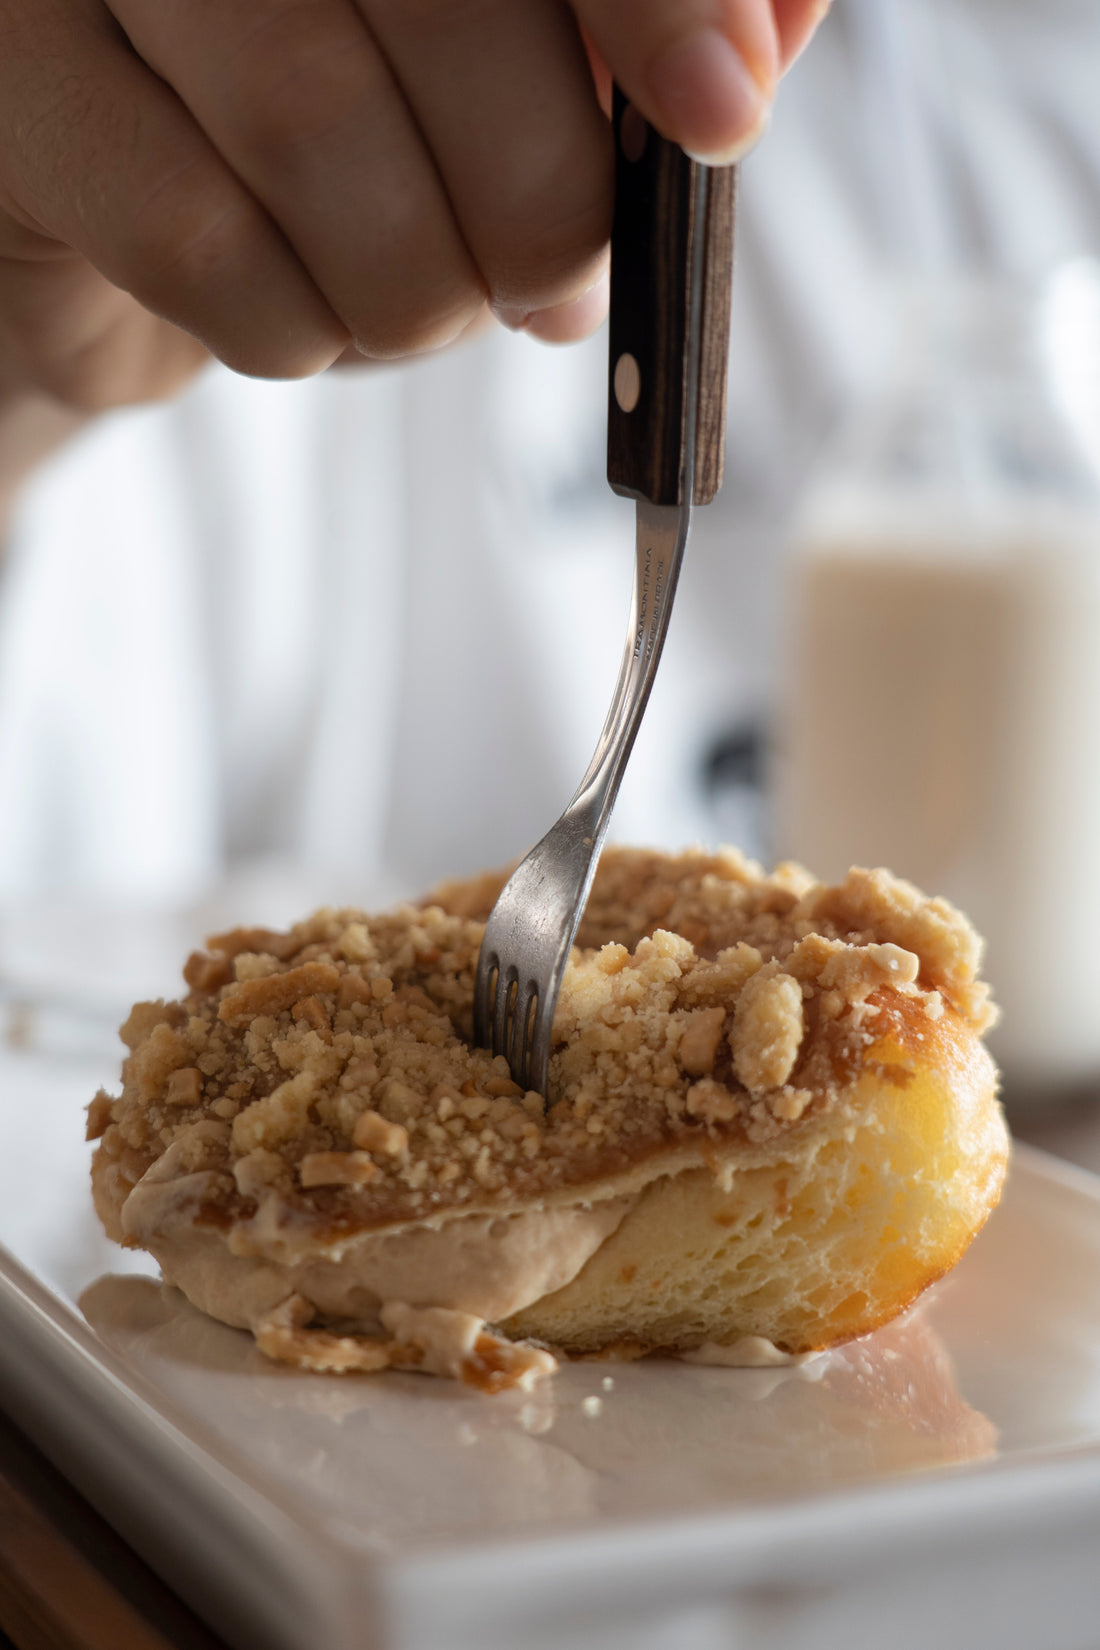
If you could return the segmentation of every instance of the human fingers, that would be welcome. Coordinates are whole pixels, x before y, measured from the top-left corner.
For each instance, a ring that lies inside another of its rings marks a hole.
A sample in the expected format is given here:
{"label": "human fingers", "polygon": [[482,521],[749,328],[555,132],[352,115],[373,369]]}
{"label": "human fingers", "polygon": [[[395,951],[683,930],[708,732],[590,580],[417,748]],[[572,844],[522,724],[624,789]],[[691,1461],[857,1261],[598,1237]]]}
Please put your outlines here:
{"label": "human fingers", "polygon": [[[429,356],[448,352],[452,349],[473,341],[494,327],[494,319],[487,303],[483,303],[472,319],[456,335],[434,349],[422,353]],[[344,369],[369,370],[382,364],[379,360],[366,356],[360,348],[350,345],[333,364],[334,368]]]}
{"label": "human fingers", "polygon": [[574,343],[589,336],[598,329],[607,315],[610,295],[609,262],[605,258],[597,278],[589,288],[573,301],[532,313],[524,322],[524,329],[542,342],[552,344]]}
{"label": "human fingers", "polygon": [[84,412],[163,398],[181,387],[210,357],[196,339],[146,310],[129,295],[111,284],[80,255],[19,225],[0,212],[0,395],[32,389],[67,407]]}
{"label": "human fingers", "polygon": [[109,1],[143,59],[169,82],[236,173],[277,222],[364,354],[387,358],[436,347],[464,329],[484,302],[485,287],[460,231],[438,171],[385,56],[351,0],[128,0]]}
{"label": "human fingers", "polygon": [[769,0],[575,0],[577,13],[599,54],[630,99],[662,133],[697,157],[713,163],[729,163],[741,157],[756,142],[766,125],[777,80],[791,53],[809,37],[806,15],[820,9],[819,0],[783,0],[779,9]]}
{"label": "human fingers", "polygon": [[0,9],[5,41],[0,57],[0,98],[9,137],[0,146],[0,206],[18,223],[77,251],[113,285],[133,295],[145,308],[185,329],[231,366],[262,376],[296,376],[317,370],[336,357],[348,340],[344,328],[277,227],[228,166],[171,89],[140,61],[98,0],[35,0],[33,7],[8,2]]}
{"label": "human fingers", "polygon": [[785,71],[807,46],[814,33],[829,11],[832,0],[772,0],[779,37],[782,66]]}
{"label": "human fingers", "polygon": [[564,0],[416,0],[357,0],[361,10],[393,68],[436,163],[468,246],[488,285],[494,311],[513,326],[553,306],[573,304],[597,282],[610,229],[613,154],[608,123],[600,109],[576,20]]}
{"label": "human fingers", "polygon": [[[527,330],[549,342],[571,341],[585,335],[601,322],[607,307],[606,271],[600,283],[576,302],[530,317]],[[830,0],[772,0],[779,68],[784,71],[802,51],[829,8]],[[606,113],[610,109],[612,74],[594,39],[582,23],[581,32],[599,100]],[[755,75],[748,99],[747,135],[734,138],[733,148],[719,146],[718,159],[734,158],[755,140],[767,118],[758,116],[756,95],[761,77],[766,81],[771,77]],[[759,10],[747,16],[749,44],[745,62],[768,61],[770,54],[766,16]],[[745,38],[740,26],[735,35],[739,40]],[[607,37],[618,44],[618,31]],[[744,13],[737,21],[743,25],[746,20]],[[736,113],[737,95],[732,101]],[[726,117],[731,113],[727,104]]]}

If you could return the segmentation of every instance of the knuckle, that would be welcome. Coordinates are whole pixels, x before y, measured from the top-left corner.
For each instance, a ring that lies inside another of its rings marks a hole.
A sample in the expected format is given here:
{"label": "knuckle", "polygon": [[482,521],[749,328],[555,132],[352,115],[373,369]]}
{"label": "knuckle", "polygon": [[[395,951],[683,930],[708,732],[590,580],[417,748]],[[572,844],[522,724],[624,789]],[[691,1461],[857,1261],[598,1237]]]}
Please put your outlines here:
{"label": "knuckle", "polygon": [[344,316],[360,348],[373,357],[388,360],[421,353],[445,345],[473,320],[486,301],[487,288],[462,244],[449,213],[421,212],[408,200],[401,206],[391,201],[374,242],[374,254],[366,256],[356,284],[353,312]]}
{"label": "knuckle", "polygon": [[413,38],[445,28],[454,34],[475,33],[483,37],[496,21],[497,8],[496,0],[369,0],[371,19],[377,26],[381,35],[389,37],[397,26]]}
{"label": "knuckle", "polygon": [[197,187],[187,167],[163,182],[133,221],[126,257],[130,278],[123,283],[145,306],[192,334],[231,369],[250,377],[295,378],[308,376],[331,364],[347,343],[346,332],[301,278],[291,278],[273,253],[270,230],[259,208],[236,188]]}
{"label": "knuckle", "polygon": [[52,84],[36,90],[32,114],[12,133],[25,160],[33,164],[35,158],[48,156],[55,179],[75,180],[87,175],[101,155],[107,155],[133,142],[138,124],[135,109],[124,99],[117,98],[104,77],[69,69]]}
{"label": "knuckle", "polygon": [[342,346],[314,333],[294,340],[280,339],[264,336],[245,339],[234,338],[223,344],[211,344],[212,350],[225,365],[242,376],[272,380],[299,380],[315,375],[332,365],[342,352]]}
{"label": "knuckle", "polygon": [[294,167],[300,157],[307,157],[314,141],[361,108],[364,92],[362,65],[363,35],[351,9],[294,3],[271,12],[238,48],[234,65],[236,107],[248,147],[276,168]]}
{"label": "knuckle", "polygon": [[218,168],[207,164],[204,155],[191,155],[153,179],[129,215],[121,241],[122,257],[150,284],[186,288],[208,282],[245,258],[250,241],[256,236],[258,210],[242,192],[226,184]]}
{"label": "knuckle", "polygon": [[411,301],[407,293],[394,289],[377,297],[353,327],[357,348],[368,357],[380,360],[395,360],[428,352],[449,343],[475,319],[485,303],[482,288],[472,284],[461,291],[447,290],[421,295]]}
{"label": "knuckle", "polygon": [[258,303],[248,285],[237,288],[215,312],[209,313],[189,328],[208,350],[232,370],[246,377],[287,380],[307,378],[331,366],[348,345],[348,333],[333,316],[327,325],[323,306],[315,306],[292,293],[283,293]]}
{"label": "knuckle", "polygon": [[576,155],[562,150],[553,165],[544,168],[540,176],[510,198],[516,203],[503,217],[491,244],[484,249],[481,262],[496,301],[545,304],[561,301],[571,295],[572,284],[589,269],[610,236],[612,195],[610,170],[590,163],[579,166]]}

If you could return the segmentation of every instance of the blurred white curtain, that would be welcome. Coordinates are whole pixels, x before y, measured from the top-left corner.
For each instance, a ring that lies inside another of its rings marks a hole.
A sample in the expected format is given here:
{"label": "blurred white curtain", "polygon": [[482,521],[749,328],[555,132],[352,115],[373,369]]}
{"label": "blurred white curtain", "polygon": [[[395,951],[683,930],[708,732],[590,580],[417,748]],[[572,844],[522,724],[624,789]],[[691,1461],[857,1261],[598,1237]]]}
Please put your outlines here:
{"label": "blurred white curtain", "polygon": [[[618,664],[632,558],[632,511],[603,482],[605,341],[558,353],[500,333],[455,354],[400,370],[335,372],[309,384],[263,385],[212,368],[177,404],[103,418],[46,467],[27,491],[0,580],[0,898],[68,888],[110,897],[181,898],[255,855],[291,856],[365,898],[520,854],[564,805],[591,752]],[[879,366],[893,279],[967,263],[1033,278],[1100,242],[1100,11],[1093,0],[841,0],[782,91],[771,133],[744,169],[733,330],[727,483],[716,505],[700,513],[664,666],[614,822],[618,837],[671,844],[714,834],[701,767],[713,739],[768,707],[781,540],[807,464],[833,420]]]}

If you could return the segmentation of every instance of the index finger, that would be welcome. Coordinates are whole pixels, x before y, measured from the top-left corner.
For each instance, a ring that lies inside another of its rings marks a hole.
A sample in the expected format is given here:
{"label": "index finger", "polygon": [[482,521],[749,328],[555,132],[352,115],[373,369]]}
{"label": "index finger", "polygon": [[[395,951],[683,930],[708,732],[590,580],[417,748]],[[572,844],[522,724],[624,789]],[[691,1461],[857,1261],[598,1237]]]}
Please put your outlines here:
{"label": "index finger", "polygon": [[828,0],[573,0],[579,20],[623,91],[657,129],[701,160],[723,165],[739,159],[757,140],[766,125],[778,77],[804,44],[827,8]]}

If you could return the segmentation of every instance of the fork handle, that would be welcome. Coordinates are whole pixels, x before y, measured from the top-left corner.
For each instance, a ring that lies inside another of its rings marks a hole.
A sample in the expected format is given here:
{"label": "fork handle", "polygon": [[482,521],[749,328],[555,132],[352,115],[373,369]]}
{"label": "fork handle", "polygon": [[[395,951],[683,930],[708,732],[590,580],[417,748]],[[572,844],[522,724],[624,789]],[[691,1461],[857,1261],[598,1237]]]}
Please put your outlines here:
{"label": "fork handle", "polygon": [[[615,88],[613,111],[616,146],[616,187],[612,239],[607,480],[616,492],[662,505],[706,504],[716,495],[722,478],[736,179],[736,168],[705,168],[655,131]],[[697,399],[691,407],[688,365],[694,335],[698,340]]]}

